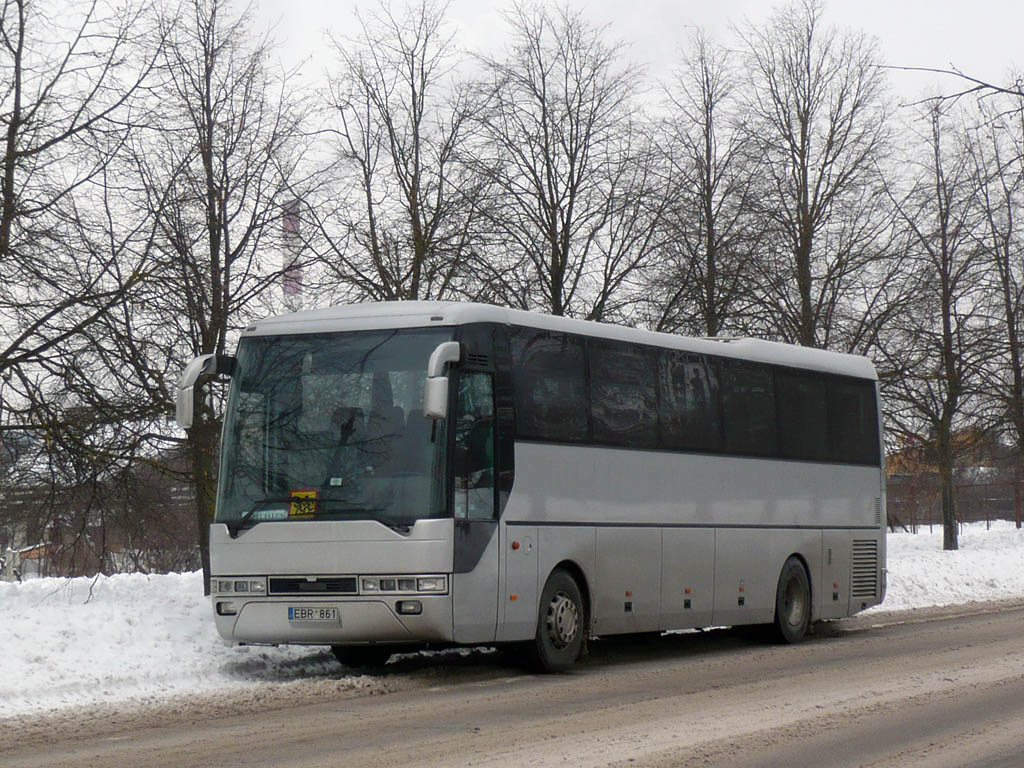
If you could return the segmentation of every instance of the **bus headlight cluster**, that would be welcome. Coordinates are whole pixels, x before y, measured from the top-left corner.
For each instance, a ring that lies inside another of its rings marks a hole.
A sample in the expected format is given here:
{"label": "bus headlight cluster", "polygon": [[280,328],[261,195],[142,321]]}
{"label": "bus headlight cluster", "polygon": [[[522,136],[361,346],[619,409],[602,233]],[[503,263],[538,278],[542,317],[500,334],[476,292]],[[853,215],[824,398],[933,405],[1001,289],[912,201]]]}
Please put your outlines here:
{"label": "bus headlight cluster", "polygon": [[442,594],[447,592],[447,576],[374,576],[374,577],[360,577],[360,593],[365,594],[406,594],[427,593]]}
{"label": "bus headlight cluster", "polygon": [[211,578],[211,593],[216,594],[250,594],[261,595],[266,594],[266,579],[235,579]]}

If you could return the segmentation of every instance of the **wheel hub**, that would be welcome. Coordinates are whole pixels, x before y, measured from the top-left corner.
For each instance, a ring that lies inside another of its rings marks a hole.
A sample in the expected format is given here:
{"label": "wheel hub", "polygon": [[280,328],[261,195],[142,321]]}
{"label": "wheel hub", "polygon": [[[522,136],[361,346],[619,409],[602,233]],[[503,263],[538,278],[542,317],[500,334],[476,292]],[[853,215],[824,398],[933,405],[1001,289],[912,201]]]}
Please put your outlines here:
{"label": "wheel hub", "polygon": [[565,592],[559,592],[554,595],[549,606],[547,617],[547,631],[553,645],[558,649],[562,649],[568,646],[575,640],[579,626],[579,612],[574,602]]}

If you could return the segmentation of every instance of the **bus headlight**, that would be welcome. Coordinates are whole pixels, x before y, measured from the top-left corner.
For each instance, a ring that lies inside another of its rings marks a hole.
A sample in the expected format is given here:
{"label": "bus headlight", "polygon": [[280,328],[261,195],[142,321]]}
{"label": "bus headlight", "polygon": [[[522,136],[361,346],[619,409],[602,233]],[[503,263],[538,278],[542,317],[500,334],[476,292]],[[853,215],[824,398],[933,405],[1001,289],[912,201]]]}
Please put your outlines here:
{"label": "bus headlight", "polygon": [[418,578],[416,582],[416,589],[420,592],[446,592],[446,578],[442,576],[440,577],[428,577]]}

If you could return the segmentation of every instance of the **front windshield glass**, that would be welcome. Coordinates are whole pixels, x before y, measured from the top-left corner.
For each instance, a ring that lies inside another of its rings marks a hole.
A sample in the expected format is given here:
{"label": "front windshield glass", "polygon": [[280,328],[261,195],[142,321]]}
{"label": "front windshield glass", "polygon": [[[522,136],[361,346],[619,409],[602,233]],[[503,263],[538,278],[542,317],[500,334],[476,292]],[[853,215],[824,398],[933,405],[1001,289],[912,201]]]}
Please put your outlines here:
{"label": "front windshield glass", "polygon": [[321,519],[375,519],[390,525],[408,525],[420,518],[444,515],[440,468],[443,440],[433,434],[434,423],[422,414],[423,393],[428,357],[437,345],[451,338],[449,329],[416,329],[243,338],[239,346],[226,420],[216,520],[236,527],[269,521]]}

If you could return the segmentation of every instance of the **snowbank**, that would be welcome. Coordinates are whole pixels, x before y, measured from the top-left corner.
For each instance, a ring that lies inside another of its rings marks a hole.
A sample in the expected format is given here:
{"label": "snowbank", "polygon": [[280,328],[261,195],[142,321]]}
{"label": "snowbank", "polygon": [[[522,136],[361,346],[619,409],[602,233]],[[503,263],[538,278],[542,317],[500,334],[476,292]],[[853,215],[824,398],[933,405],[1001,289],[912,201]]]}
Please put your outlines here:
{"label": "snowbank", "polygon": [[203,597],[201,572],[151,576],[131,574],[92,578],[29,580],[21,584],[0,583],[0,717],[32,710],[53,709],[99,701],[150,700],[177,694],[340,673],[340,668],[327,648],[288,647],[284,648],[232,647],[225,645],[214,628],[208,600]]}
{"label": "snowbank", "polygon": [[[209,602],[203,597],[200,573],[154,576],[134,574],[92,579],[38,579],[19,584],[0,583],[0,717],[102,702],[153,701],[179,694],[218,690],[312,678],[347,678],[355,688],[382,685],[378,677],[348,678],[327,648],[286,647],[278,648],[229,647],[222,643],[213,625]],[[1024,596],[1024,533],[1001,521],[988,530],[981,524],[964,527],[959,552],[941,552],[941,529],[888,536],[889,589],[885,605],[872,610],[898,610]]]}
{"label": "snowbank", "polygon": [[961,528],[958,551],[947,552],[942,550],[942,527],[921,527],[917,534],[902,533],[890,534],[887,538],[888,591],[885,602],[871,611],[907,609],[1024,597],[1024,530],[1018,530],[1011,521],[994,521],[988,531],[985,523],[968,524]]}

